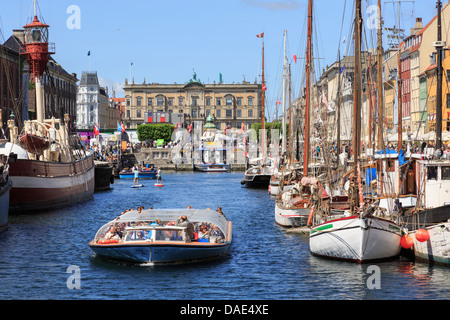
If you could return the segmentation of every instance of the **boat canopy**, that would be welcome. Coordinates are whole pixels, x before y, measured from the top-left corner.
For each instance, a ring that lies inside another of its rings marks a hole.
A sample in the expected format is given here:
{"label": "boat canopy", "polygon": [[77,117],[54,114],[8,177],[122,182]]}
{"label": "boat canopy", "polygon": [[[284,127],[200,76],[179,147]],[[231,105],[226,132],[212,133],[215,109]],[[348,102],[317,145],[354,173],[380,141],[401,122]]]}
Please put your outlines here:
{"label": "boat canopy", "polygon": [[228,221],[224,215],[214,210],[202,209],[147,209],[141,211],[141,213],[135,210],[129,211],[120,216],[116,219],[106,224],[109,225],[119,222],[141,222],[161,220],[163,222],[177,221],[180,216],[185,215],[190,222],[195,223],[210,223],[218,226],[226,235],[228,231]]}

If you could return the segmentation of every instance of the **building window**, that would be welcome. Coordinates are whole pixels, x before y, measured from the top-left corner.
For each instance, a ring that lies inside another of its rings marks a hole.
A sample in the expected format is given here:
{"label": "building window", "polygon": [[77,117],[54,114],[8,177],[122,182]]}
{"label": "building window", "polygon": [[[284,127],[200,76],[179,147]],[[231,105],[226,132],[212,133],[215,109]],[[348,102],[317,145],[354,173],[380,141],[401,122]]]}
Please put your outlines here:
{"label": "building window", "polygon": [[226,112],[226,116],[227,118],[231,118],[232,116],[232,110],[231,109],[227,109]]}
{"label": "building window", "polygon": [[450,180],[450,167],[446,167],[442,166],[441,169],[441,180]]}
{"label": "building window", "polygon": [[164,104],[164,99],[162,98],[157,98],[157,106],[163,106]]}
{"label": "building window", "polygon": [[139,108],[142,104],[142,98],[141,97],[137,97],[136,100],[136,104]]}
{"label": "building window", "polygon": [[168,104],[169,106],[173,106],[173,98],[168,98]]}
{"label": "building window", "polygon": [[206,106],[210,106],[211,104],[211,97],[206,97]]}
{"label": "building window", "polygon": [[237,98],[236,100],[237,106],[241,106],[242,104],[242,98]]}
{"label": "building window", "polygon": [[206,117],[207,117],[211,114],[210,109],[206,109]]}
{"label": "building window", "polygon": [[248,100],[248,104],[249,106],[253,106],[253,97],[249,97]]}
{"label": "building window", "polygon": [[184,98],[183,97],[179,97],[178,100],[178,104],[179,106],[183,106],[184,100]]}
{"label": "building window", "polygon": [[249,109],[248,112],[248,117],[253,117],[253,109]]}
{"label": "building window", "polygon": [[130,118],[130,110],[126,110],[126,117],[129,118]]}
{"label": "building window", "polygon": [[197,99],[199,98],[195,97],[192,97],[192,104],[193,106],[197,106]]}
{"label": "building window", "polygon": [[221,117],[221,111],[222,110],[218,109],[216,111],[216,116],[217,118]]}
{"label": "building window", "polygon": [[153,106],[153,98],[148,98],[148,106]]}
{"label": "building window", "polygon": [[242,117],[242,110],[241,109],[237,109],[236,116],[238,117]]}
{"label": "building window", "polygon": [[227,97],[226,100],[226,104],[227,106],[231,106],[232,104],[232,98],[231,97]]}
{"label": "building window", "polygon": [[197,111],[198,110],[194,109],[192,111],[192,117],[195,117],[193,118],[197,117]]}
{"label": "building window", "polygon": [[216,98],[216,105],[219,106],[221,105],[221,98]]}
{"label": "building window", "polygon": [[130,106],[130,99],[127,99],[126,104],[128,106]]}
{"label": "building window", "polygon": [[137,118],[141,118],[142,116],[141,109],[137,109],[136,112],[136,116]]}

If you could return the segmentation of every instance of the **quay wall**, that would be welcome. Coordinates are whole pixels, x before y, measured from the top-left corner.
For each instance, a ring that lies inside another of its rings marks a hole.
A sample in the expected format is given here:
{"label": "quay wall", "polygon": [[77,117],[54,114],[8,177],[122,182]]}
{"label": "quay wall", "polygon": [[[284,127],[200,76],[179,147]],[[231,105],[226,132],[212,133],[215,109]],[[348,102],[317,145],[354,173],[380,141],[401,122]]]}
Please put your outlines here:
{"label": "quay wall", "polygon": [[[141,148],[140,152],[134,154],[139,164],[150,164],[162,170],[173,171],[194,171],[194,162],[192,158],[183,159],[182,163],[174,163],[172,160],[172,148]],[[243,172],[247,169],[248,165],[245,163],[238,163],[235,161],[231,165],[231,171],[236,172]]]}

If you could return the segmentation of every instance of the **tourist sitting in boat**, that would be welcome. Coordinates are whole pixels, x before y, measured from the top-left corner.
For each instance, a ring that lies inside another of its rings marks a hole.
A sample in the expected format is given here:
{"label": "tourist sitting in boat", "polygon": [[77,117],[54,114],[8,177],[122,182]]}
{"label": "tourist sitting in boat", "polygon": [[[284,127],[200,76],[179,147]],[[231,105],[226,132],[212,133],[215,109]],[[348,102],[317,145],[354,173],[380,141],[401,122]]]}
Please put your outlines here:
{"label": "tourist sitting in boat", "polygon": [[187,218],[187,216],[183,215],[184,216],[180,216],[178,220],[176,221],[175,226],[185,227],[187,228],[186,231],[186,239],[182,239],[185,240],[191,240],[191,241],[195,239],[194,234],[194,226]]}
{"label": "tourist sitting in boat", "polygon": [[210,235],[210,231],[208,231],[208,229],[207,225],[204,224],[200,226],[200,229],[198,233],[198,241],[201,242],[202,242],[202,240],[206,242],[207,241],[209,241]]}

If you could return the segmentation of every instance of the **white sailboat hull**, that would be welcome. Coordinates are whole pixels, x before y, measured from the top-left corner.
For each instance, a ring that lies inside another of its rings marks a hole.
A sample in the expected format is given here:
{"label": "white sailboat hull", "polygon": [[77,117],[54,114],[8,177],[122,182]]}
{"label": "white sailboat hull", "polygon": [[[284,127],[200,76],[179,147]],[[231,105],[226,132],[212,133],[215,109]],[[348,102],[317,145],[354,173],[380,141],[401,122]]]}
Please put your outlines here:
{"label": "white sailboat hull", "polygon": [[281,208],[276,200],[275,209],[275,222],[279,225],[285,227],[297,227],[306,226],[307,222],[311,209],[310,208],[288,209]]}
{"label": "white sailboat hull", "polygon": [[425,229],[429,232],[429,239],[424,242],[419,242],[415,236],[415,232],[411,234],[414,240],[414,254],[417,260],[446,266],[450,266],[450,221],[445,223],[441,223]]}
{"label": "white sailboat hull", "polygon": [[400,243],[401,235],[401,231],[398,225],[391,221],[377,218],[360,218],[359,215],[332,220],[312,228],[310,235],[310,249],[312,254],[329,258],[358,262],[365,262],[393,258],[399,255],[401,247]]}

